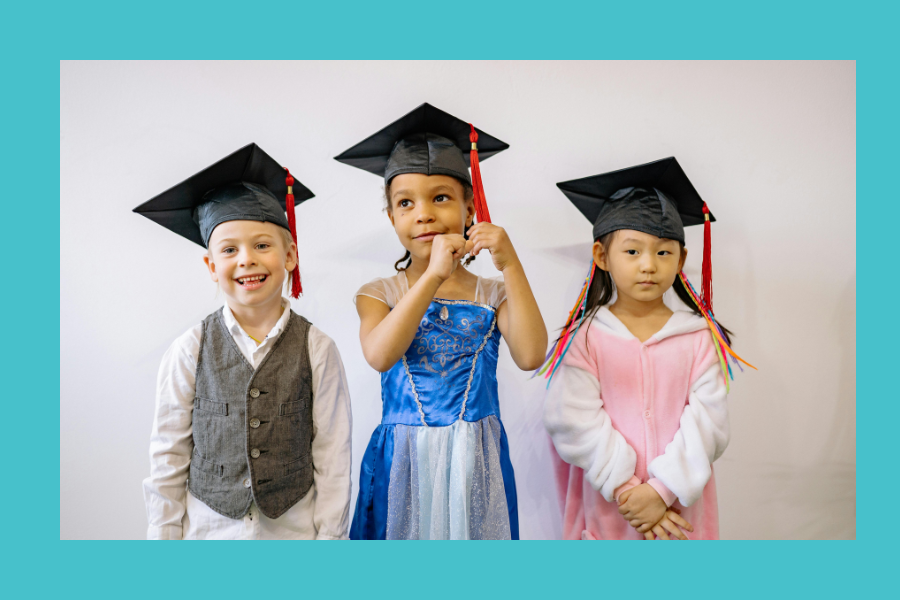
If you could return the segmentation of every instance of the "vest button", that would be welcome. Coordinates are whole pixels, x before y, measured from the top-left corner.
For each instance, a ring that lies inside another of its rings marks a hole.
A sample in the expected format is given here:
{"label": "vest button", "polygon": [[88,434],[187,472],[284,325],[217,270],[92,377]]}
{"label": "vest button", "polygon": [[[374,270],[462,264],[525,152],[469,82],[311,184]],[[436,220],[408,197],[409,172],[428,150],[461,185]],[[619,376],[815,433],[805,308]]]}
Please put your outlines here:
{"label": "vest button", "polygon": [[250,453],[251,457],[254,458],[258,458],[260,455],[260,450],[256,448],[253,448]]}
{"label": "vest button", "polygon": [[249,424],[251,428],[258,428],[260,425],[260,420],[256,418],[254,418],[250,420]]}
{"label": "vest button", "polygon": [[249,478],[243,481],[243,484],[245,488],[250,488],[251,486],[251,482]]}
{"label": "vest button", "polygon": [[260,393],[260,391],[256,388],[254,388],[249,391],[251,397],[255,399],[259,397]]}

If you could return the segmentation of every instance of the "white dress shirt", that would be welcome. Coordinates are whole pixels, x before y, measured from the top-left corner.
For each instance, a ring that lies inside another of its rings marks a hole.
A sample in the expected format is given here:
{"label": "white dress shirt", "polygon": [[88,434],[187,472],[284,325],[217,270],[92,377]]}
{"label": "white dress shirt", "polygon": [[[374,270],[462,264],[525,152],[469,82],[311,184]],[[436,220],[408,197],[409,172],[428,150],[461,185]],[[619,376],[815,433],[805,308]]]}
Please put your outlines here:
{"label": "white dress shirt", "polygon": [[[347,381],[339,353],[333,341],[313,325],[309,329],[308,350],[312,374],[313,406],[312,460],[314,468],[314,481],[308,493],[279,518],[271,519],[261,514],[254,501],[244,518],[234,519],[219,514],[188,492],[186,485],[193,448],[192,421],[195,381],[202,329],[199,323],[175,340],[164,355],[158,374],[156,408],[150,444],[151,473],[143,485],[149,524],[148,539],[346,539],[349,522],[349,507],[351,492],[351,410]],[[285,311],[259,346],[240,326],[227,305],[222,309],[225,324],[243,355],[254,369],[258,367],[282,332],[290,316],[290,303],[284,298]]]}

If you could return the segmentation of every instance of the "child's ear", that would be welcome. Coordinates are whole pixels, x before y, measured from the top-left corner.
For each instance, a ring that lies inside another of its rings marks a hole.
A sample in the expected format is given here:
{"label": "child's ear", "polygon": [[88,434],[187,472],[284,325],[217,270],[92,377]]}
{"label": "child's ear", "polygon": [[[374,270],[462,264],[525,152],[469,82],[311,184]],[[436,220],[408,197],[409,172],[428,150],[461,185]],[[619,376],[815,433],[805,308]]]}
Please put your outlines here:
{"label": "child's ear", "polygon": [[285,269],[289,272],[294,271],[292,270],[298,266],[298,252],[296,244],[292,242],[288,248],[286,256],[285,265]]}
{"label": "child's ear", "polygon": [[388,209],[386,212],[393,227],[394,223],[395,225],[392,213],[392,210]]}
{"label": "child's ear", "polygon": [[473,198],[466,201],[466,212],[467,212],[465,224],[467,227],[472,225],[474,223],[476,212]]}
{"label": "child's ear", "polygon": [[682,250],[678,268],[679,272],[682,271],[685,263],[688,252],[687,248],[683,247],[682,246]]}
{"label": "child's ear", "polygon": [[218,282],[218,277],[216,271],[215,262],[211,261],[209,256],[207,254],[203,259],[209,271],[212,282]]}
{"label": "child's ear", "polygon": [[602,270],[609,271],[607,255],[601,242],[599,240],[594,242],[592,249],[592,253],[595,265]]}

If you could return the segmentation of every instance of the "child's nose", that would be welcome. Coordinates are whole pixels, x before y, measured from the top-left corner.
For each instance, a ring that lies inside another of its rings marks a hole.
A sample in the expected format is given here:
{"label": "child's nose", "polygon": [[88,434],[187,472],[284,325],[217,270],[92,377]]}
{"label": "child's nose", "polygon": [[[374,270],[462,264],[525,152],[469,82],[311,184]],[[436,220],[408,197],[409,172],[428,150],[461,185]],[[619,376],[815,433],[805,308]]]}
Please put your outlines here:
{"label": "child's nose", "polygon": [[417,222],[422,223],[427,223],[434,222],[435,218],[430,206],[429,207],[426,202],[426,205],[422,206],[421,205],[417,214]]}
{"label": "child's nose", "polygon": [[256,265],[257,263],[256,258],[254,253],[250,251],[242,251],[239,257],[239,262],[241,267]]}

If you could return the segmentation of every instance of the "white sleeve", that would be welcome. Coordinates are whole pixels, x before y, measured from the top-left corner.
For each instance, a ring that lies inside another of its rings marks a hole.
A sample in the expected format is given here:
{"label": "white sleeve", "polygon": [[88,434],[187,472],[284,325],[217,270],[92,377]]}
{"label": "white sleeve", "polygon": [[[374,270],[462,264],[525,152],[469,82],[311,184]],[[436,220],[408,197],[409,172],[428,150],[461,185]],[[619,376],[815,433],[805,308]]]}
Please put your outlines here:
{"label": "white sleeve", "polygon": [[613,428],[611,420],[604,408],[598,379],[586,370],[565,363],[559,366],[546,397],[543,420],[559,455],[564,461],[584,469],[586,480],[609,502],[614,502],[614,493],[617,488],[630,481],[635,474],[636,454],[621,434]]}
{"label": "white sleeve", "polygon": [[309,333],[309,347],[313,384],[313,430],[312,457],[316,497],[313,517],[318,539],[347,539],[351,490],[351,408],[348,385],[341,358],[336,346],[330,338],[315,327],[311,327]]}
{"label": "white sleeve", "polygon": [[397,275],[386,278],[377,278],[365,284],[358,290],[354,296],[354,303],[356,303],[356,297],[361,295],[370,297],[380,301],[388,305],[388,307],[394,308],[407,291],[407,282],[405,273],[398,273]]}
{"label": "white sleeve", "polygon": [[505,283],[502,276],[491,278],[479,278],[479,285],[476,291],[476,301],[485,304],[498,308],[507,298],[505,287]]}
{"label": "white sleeve", "polygon": [[729,430],[726,387],[719,363],[715,361],[692,385],[688,403],[680,419],[680,424],[672,442],[667,445],[664,453],[653,460],[648,467],[649,475],[658,479],[677,496],[682,505],[689,506],[699,499],[711,475],[711,464],[721,456],[729,441]]}
{"label": "white sleeve", "polygon": [[143,490],[149,526],[147,535],[148,539],[182,539],[182,521],[185,511],[186,485],[193,448],[192,419],[196,371],[202,325],[198,325],[174,341],[162,358],[157,381],[156,407],[150,442],[150,476],[143,481]]}

